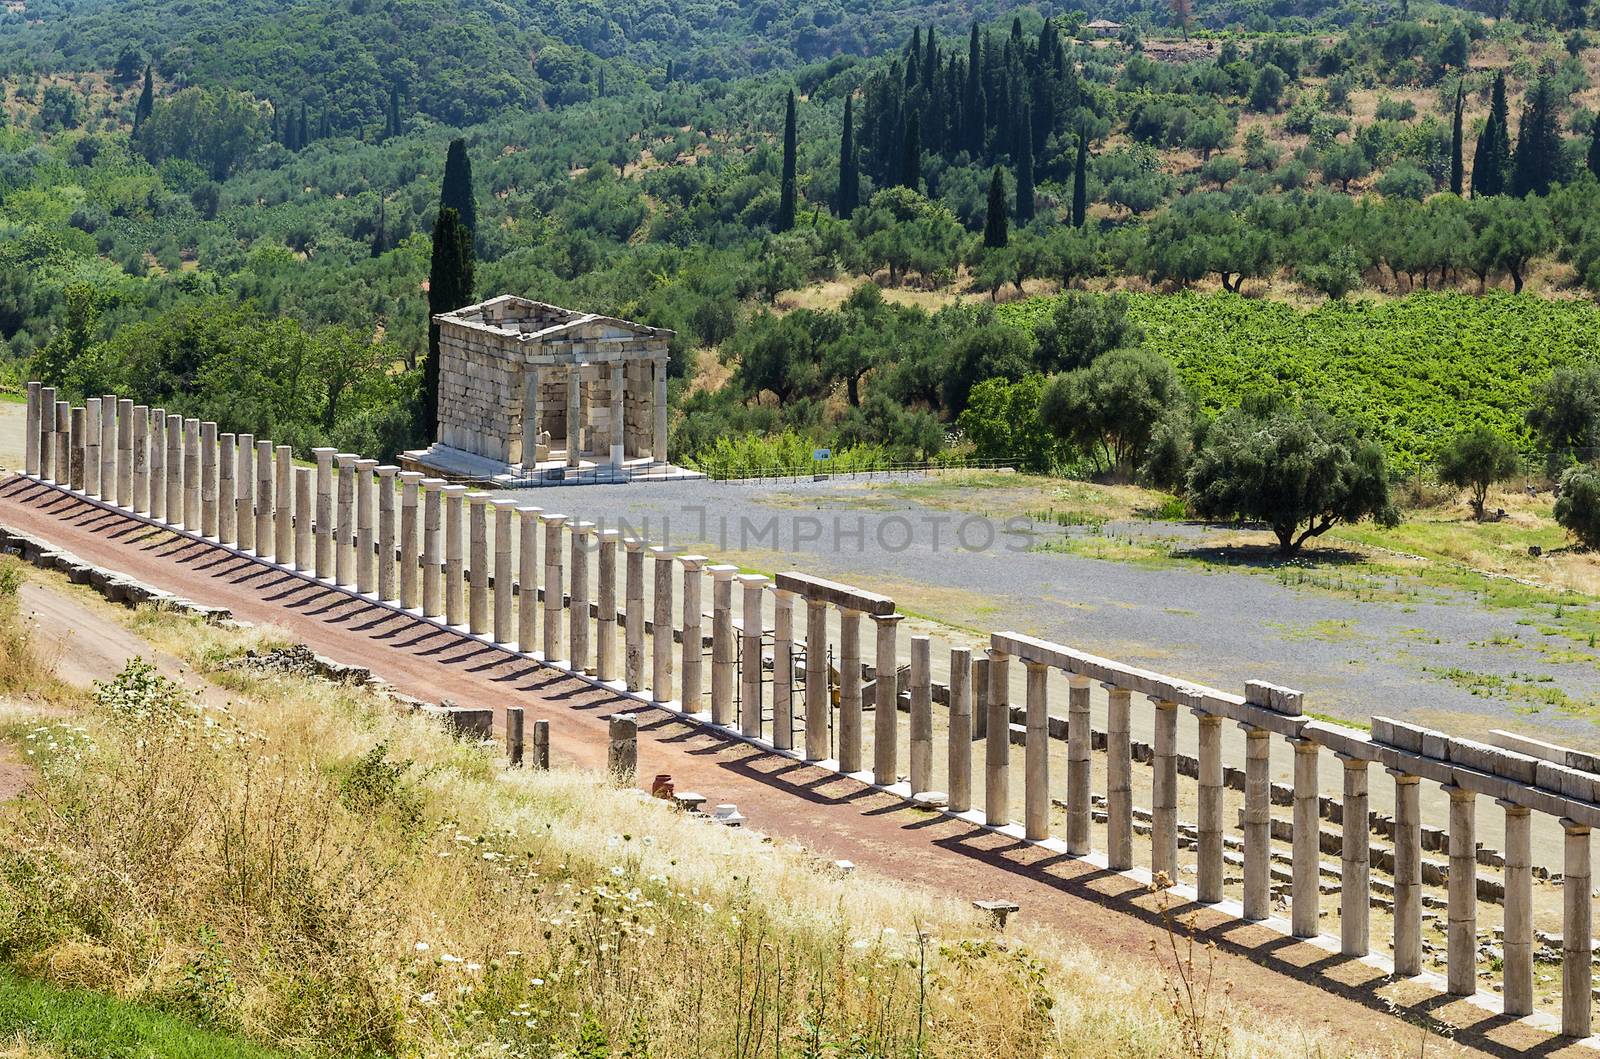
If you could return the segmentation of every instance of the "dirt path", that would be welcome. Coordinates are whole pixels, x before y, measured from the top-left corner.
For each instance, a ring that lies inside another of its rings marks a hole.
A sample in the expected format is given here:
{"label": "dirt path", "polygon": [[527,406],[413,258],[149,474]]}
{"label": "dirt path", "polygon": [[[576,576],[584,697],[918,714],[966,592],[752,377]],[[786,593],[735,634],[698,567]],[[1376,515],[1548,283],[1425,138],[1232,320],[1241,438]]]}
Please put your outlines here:
{"label": "dirt path", "polygon": [[[697,790],[714,802],[735,801],[755,827],[892,878],[971,899],[1008,898],[1021,904],[1021,918],[1089,944],[1112,960],[1151,960],[1151,942],[1166,939],[1155,901],[1130,880],[946,818],[931,815],[849,780],[718,737],[662,714],[641,714],[640,774],[672,773],[680,790]],[[550,721],[553,754],[582,766],[602,767],[606,748],[605,718],[622,700],[573,679],[211,547],[181,540],[28,482],[0,482],[0,523],[51,540],[88,560],[207,603],[230,608],[242,619],[275,625],[334,659],[369,667],[406,694],[476,706],[524,705]],[[1231,981],[1234,996],[1272,1018],[1320,1027],[1348,1048],[1415,1055],[1424,1041],[1421,1024],[1438,1019],[1451,1039],[1427,1041],[1429,1055],[1594,1054],[1462,1002],[1449,1002],[1423,986],[1391,983],[1373,968],[1200,908],[1197,923],[1218,946],[1218,978]],[[132,646],[113,619],[41,600],[41,613],[70,628],[74,668],[115,670]]]}

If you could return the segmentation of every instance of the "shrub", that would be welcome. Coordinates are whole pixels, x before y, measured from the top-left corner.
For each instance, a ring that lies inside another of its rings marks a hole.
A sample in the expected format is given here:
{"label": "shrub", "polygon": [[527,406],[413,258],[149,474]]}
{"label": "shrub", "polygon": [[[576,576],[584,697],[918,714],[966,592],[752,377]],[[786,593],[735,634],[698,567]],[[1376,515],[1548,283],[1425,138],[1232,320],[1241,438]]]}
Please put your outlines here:
{"label": "shrub", "polygon": [[1577,539],[1585,549],[1600,547],[1600,469],[1591,463],[1570,467],[1562,475],[1559,482],[1560,493],[1554,508],[1554,516],[1557,522]]}
{"label": "shrub", "polygon": [[1171,362],[1156,352],[1140,349],[1122,349],[1103,354],[1088,367],[1054,377],[1043,392],[1038,415],[1048,430],[1079,448],[1102,471],[1130,481],[1143,464],[1158,424],[1176,407],[1185,404],[1183,391]]}

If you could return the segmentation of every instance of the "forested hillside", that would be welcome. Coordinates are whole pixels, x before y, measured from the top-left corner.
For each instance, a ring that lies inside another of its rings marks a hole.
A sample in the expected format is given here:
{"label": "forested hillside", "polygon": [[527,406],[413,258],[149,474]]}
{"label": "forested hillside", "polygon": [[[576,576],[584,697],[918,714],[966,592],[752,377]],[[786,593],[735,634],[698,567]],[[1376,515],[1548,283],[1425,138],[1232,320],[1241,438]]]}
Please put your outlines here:
{"label": "forested hillside", "polygon": [[[12,378],[40,374],[79,392],[115,389],[295,443],[388,453],[423,440],[430,300],[513,292],[673,328],[674,450],[689,459],[748,434],[863,448],[884,457],[1017,456],[1020,439],[964,429],[962,416],[980,384],[1032,395],[1035,430],[1042,382],[1127,347],[1174,363],[1180,390],[1156,392],[1204,419],[1248,396],[1237,380],[1268,370],[1292,379],[1339,345],[1316,306],[1446,291],[1459,299],[1417,302],[1451,334],[1492,335],[1479,380],[1431,391],[1362,384],[1349,392],[1402,406],[1344,408],[1381,429],[1397,467],[1424,461],[1483,410],[1479,387],[1525,394],[1528,376],[1595,353],[1584,343],[1559,356],[1542,346],[1542,314],[1495,312],[1486,331],[1472,300],[1496,290],[1563,302],[1582,336],[1600,280],[1600,149],[1594,137],[1600,60],[1586,7],[1524,3],[1489,12],[1442,6],[1175,4],[1077,9],[941,4],[598,5],[356,0],[345,4],[45,2],[11,3],[0,18],[0,354]],[[436,251],[447,146],[461,140],[457,220],[470,230],[471,273],[442,277]],[[1220,291],[1281,303],[1270,327],[1216,328]],[[1162,303],[1160,326],[1120,327],[1127,311],[1106,294],[1190,291],[1201,299]],[[1036,461],[1094,470],[1092,451],[1042,434],[1027,446]],[[1493,423],[1528,454],[1548,448],[1515,408],[1495,406]],[[1066,290],[1080,293],[1020,316],[993,308]]]}

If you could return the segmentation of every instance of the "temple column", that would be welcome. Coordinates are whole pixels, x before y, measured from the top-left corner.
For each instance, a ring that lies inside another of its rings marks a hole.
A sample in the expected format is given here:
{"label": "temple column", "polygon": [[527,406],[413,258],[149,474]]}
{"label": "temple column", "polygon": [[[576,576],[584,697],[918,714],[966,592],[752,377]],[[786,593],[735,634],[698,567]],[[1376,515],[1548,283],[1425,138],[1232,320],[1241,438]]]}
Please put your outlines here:
{"label": "temple column", "polygon": [[522,427],[521,431],[522,447],[522,465],[525,471],[531,471],[536,465],[536,456],[540,424],[538,406],[538,396],[540,369],[538,365],[528,364],[523,366],[522,389]]}
{"label": "temple column", "polygon": [[966,812],[971,809],[972,719],[972,665],[971,650],[967,648],[953,648],[950,653],[949,690],[949,725],[947,737],[948,807],[953,812]]}
{"label": "temple column", "polygon": [[115,504],[118,492],[117,476],[118,472],[117,443],[118,434],[117,421],[118,398],[114,395],[104,395],[100,401],[100,496],[107,503]]}
{"label": "temple column", "polygon": [[30,475],[38,475],[40,471],[40,447],[42,415],[41,410],[41,384],[36,381],[29,381],[26,386],[26,400],[24,450],[24,472]]}
{"label": "temple column", "polygon": [[1010,752],[1009,655],[992,649],[988,653],[986,760],[985,820],[990,827],[1004,826],[1010,823],[1009,774]]}
{"label": "temple column", "polygon": [[375,517],[374,474],[379,462],[375,459],[357,459],[354,465],[355,471],[356,516],[355,523],[355,576],[357,589],[361,594],[370,595],[376,591],[376,568],[377,558]]}
{"label": "temple column", "polygon": [[530,506],[517,507],[519,541],[518,586],[518,625],[517,640],[519,652],[531,656],[537,652],[540,639],[538,617],[539,574],[538,561],[539,518],[544,513],[542,508]]}
{"label": "temple column", "polygon": [[1103,683],[1107,695],[1108,711],[1107,763],[1108,867],[1115,871],[1127,871],[1133,867],[1131,724],[1131,690]]}
{"label": "temple column", "polygon": [[609,364],[610,378],[610,461],[613,467],[620,470],[625,462],[625,379],[624,362],[619,360]]}
{"label": "temple column", "polygon": [[1341,954],[1354,957],[1366,956],[1369,950],[1370,894],[1370,835],[1368,787],[1368,760],[1341,755],[1339,759],[1343,765],[1343,783],[1340,899],[1341,933]]}
{"label": "temple column", "polygon": [[560,622],[564,599],[564,581],[561,556],[562,532],[567,516],[560,514],[545,514],[540,517],[544,528],[544,548],[543,649],[545,662],[552,664],[560,658]]}
{"label": "temple column", "polygon": [[514,604],[515,586],[513,526],[516,504],[515,499],[502,497],[491,501],[494,516],[493,635],[495,642],[504,644],[514,642]]}
{"label": "temple column", "polygon": [[1089,678],[1069,673],[1068,726],[1067,843],[1069,854],[1082,857],[1090,852],[1091,796],[1091,759],[1092,737],[1090,722],[1090,702],[1091,690]]}
{"label": "temple column", "polygon": [[[146,515],[151,514],[150,467],[150,408],[145,405],[137,405],[132,409],[131,422],[132,473],[133,487],[132,505],[136,512]],[[228,479],[232,483],[232,472]],[[230,527],[234,523],[230,516]],[[230,533],[230,542],[234,539]]]}
{"label": "temple column", "polygon": [[774,588],[773,593],[774,635],[772,744],[776,749],[792,749],[794,724],[793,701],[794,653],[793,648],[793,606],[796,593]]}
{"label": "temple column", "polygon": [[[590,670],[590,643],[591,617],[589,567],[589,555],[595,523],[580,520],[572,522],[570,538],[570,584],[568,617],[569,662],[572,670],[584,674]],[[668,624],[670,641],[670,620]]]}
{"label": "temple column", "polygon": [[[236,490],[235,509],[235,522],[238,547],[243,551],[254,551],[256,543],[254,509],[255,483],[254,467],[255,451],[255,439],[253,434],[238,434],[236,442],[235,485]],[[152,464],[159,455],[159,445],[152,448]],[[155,438],[155,417],[159,410],[152,414],[152,438]],[[152,506],[160,501],[152,487]]]}
{"label": "temple column", "polygon": [[1518,1017],[1533,1013],[1533,944],[1531,856],[1531,811],[1526,807],[1502,800],[1497,802],[1505,812],[1504,918],[1503,923],[1502,971],[1503,1012]]}
{"label": "temple column", "polygon": [[1319,867],[1320,852],[1318,798],[1318,744],[1307,738],[1295,737],[1288,740],[1294,749],[1291,908],[1291,934],[1298,938],[1310,938],[1318,934],[1320,909]]}
{"label": "temple column", "polygon": [[218,431],[216,423],[207,421],[200,424],[200,453],[201,533],[205,538],[216,539],[220,521],[218,509],[218,458],[217,445]]}
{"label": "temple column", "polygon": [[165,416],[166,437],[164,449],[165,477],[164,502],[166,523],[174,527],[182,525],[184,516],[183,483],[184,462],[183,455],[183,418],[176,413]]}
{"label": "temple column", "polygon": [[580,443],[581,439],[581,372],[579,364],[568,365],[566,380],[567,384],[566,405],[567,448],[566,465],[569,469],[579,468],[581,461]]}
{"label": "temple column", "polygon": [[72,460],[71,455],[71,407],[68,402],[57,400],[54,404],[54,428],[52,432],[54,480],[59,484],[69,481]]}
{"label": "temple column", "polygon": [[[1562,1036],[1584,1038],[1591,1034],[1592,1006],[1592,937],[1591,850],[1590,827],[1569,819],[1563,819],[1564,838],[1563,903],[1563,945],[1561,1031]],[[1452,890],[1455,878],[1454,835],[1452,830]],[[1456,965],[1453,958],[1450,967],[1453,977]]]}
{"label": "temple column", "polygon": [[287,566],[294,562],[294,517],[307,517],[301,513],[292,509],[294,468],[292,446],[279,444],[276,448],[276,488],[278,500],[278,510],[275,517],[275,549],[279,562]]}
{"label": "temple column", "polygon": [[[235,474],[237,463],[237,436],[233,433],[223,433],[218,436],[217,483],[216,510],[217,514],[217,539],[224,545],[233,546],[237,541],[237,488]],[[136,452],[135,457],[143,455]]]}
{"label": "temple column", "polygon": [[644,540],[629,536],[623,540],[625,551],[624,671],[625,684],[630,691],[642,691],[644,656]]}
{"label": "temple column", "polygon": [[1397,976],[1414,976],[1421,973],[1421,837],[1420,832],[1419,777],[1388,769],[1395,782],[1394,847],[1394,915],[1393,938],[1394,969]]}
{"label": "temple column", "polygon": [[468,629],[474,635],[483,635],[490,632],[489,570],[490,566],[487,521],[489,494],[480,491],[466,493],[465,499],[468,507]]}
{"label": "temple column", "polygon": [[840,623],[839,668],[840,699],[837,738],[837,750],[841,772],[856,773],[862,771],[863,715],[862,690],[862,667],[860,633],[862,612],[841,606],[839,610]]}
{"label": "temple column", "polygon": [[1151,872],[1153,876],[1164,875],[1169,885],[1178,883],[1177,826],[1177,782],[1176,749],[1177,713],[1176,703],[1152,696],[1151,701],[1155,708],[1154,721]]}
{"label": "temple column", "polygon": [[[467,615],[464,603],[466,543],[464,537],[464,514],[463,510],[467,487],[460,485],[446,485],[441,491],[444,503],[444,543],[445,567],[443,581],[445,623],[454,628],[465,624]],[[341,544],[346,534],[342,519],[339,534]],[[341,546],[338,550],[342,559],[344,550]]]}
{"label": "temple column", "polygon": [[1048,665],[1025,659],[1025,686],[1026,734],[1024,748],[1024,838],[1034,841],[1041,841],[1049,836],[1050,799],[1049,788]]}
{"label": "temple column", "polygon": [[1246,738],[1245,794],[1243,816],[1244,865],[1243,870],[1244,893],[1243,916],[1247,921],[1260,921],[1269,917],[1271,910],[1270,879],[1270,731],[1247,723],[1240,723]]}
{"label": "temple column", "polygon": [[100,452],[102,423],[101,400],[98,396],[85,399],[85,410],[83,430],[79,435],[80,441],[78,446],[83,450],[84,471],[82,492],[89,496],[96,497],[100,496]]}
{"label": "temple column", "polygon": [[654,389],[653,460],[658,463],[665,463],[667,459],[667,426],[668,422],[667,393],[667,359],[663,357],[654,361]]}
{"label": "temple column", "polygon": [[[446,483],[444,479],[424,478],[419,483],[423,501],[421,586],[422,598],[422,613],[427,617],[438,617],[442,610],[443,583],[442,566],[443,561],[442,542],[442,491]],[[319,473],[318,571],[320,577],[323,563],[322,527],[320,521],[322,498]]]}
{"label": "temple column", "polygon": [[294,566],[300,573],[313,573],[315,568],[315,544],[312,513],[314,505],[314,470],[308,467],[296,467],[294,471]]}
{"label": "temple column", "polygon": [[898,782],[898,678],[897,629],[903,615],[891,614],[872,617],[875,625],[874,782],[886,786]]}
{"label": "temple column", "polygon": [[291,561],[290,556],[277,556],[274,551],[275,543],[274,522],[276,509],[274,492],[273,445],[270,440],[257,440],[256,445],[255,533],[257,546],[256,553],[259,557],[283,563]]}
{"label": "temple column", "polygon": [[133,509],[133,412],[134,404],[131,399],[122,399],[117,402],[116,415],[116,504],[123,509]]}
{"label": "temple column", "polygon": [[683,555],[678,557],[682,572],[683,592],[681,645],[682,649],[680,707],[684,713],[699,713],[704,705],[703,662],[703,570],[708,558],[702,555]]}
{"label": "temple column", "polygon": [[[1449,854],[1447,888],[1447,993],[1453,996],[1471,996],[1476,990],[1476,876],[1475,793],[1450,783],[1443,788],[1450,798]],[[1584,1009],[1588,1006],[1588,960],[1584,959]],[[1584,907],[1588,906],[1588,887],[1586,879],[1583,887]]]}
{"label": "temple column", "polygon": [[732,596],[733,579],[738,572],[738,567],[728,564],[718,564],[707,567],[713,578],[713,624],[711,710],[713,723],[725,726],[734,724],[734,679],[735,653]]}
{"label": "temple column", "polygon": [[805,758],[809,761],[825,760],[830,754],[831,689],[828,661],[827,604],[809,597],[805,602],[806,614],[805,702]]}
{"label": "temple column", "polygon": [[672,583],[674,556],[668,548],[653,546],[650,550],[654,561],[652,643],[652,700],[667,703],[673,699],[673,587]]}
{"label": "temple column", "polygon": [[[355,495],[355,464],[359,456],[349,453],[339,453],[334,456],[337,472],[337,511],[333,526],[334,537],[335,581],[340,586],[355,586],[355,530],[354,517]],[[461,491],[453,494],[446,490],[447,499],[455,495],[457,506],[456,515],[459,523],[459,497],[466,492],[465,487],[452,487]],[[459,624],[459,620],[451,619],[450,624]],[[458,563],[462,554],[457,550]],[[461,571],[458,564],[457,574]]]}
{"label": "temple column", "polygon": [[46,481],[61,481],[67,477],[65,468],[59,469],[55,457],[57,448],[56,399],[56,388],[48,386],[39,386],[38,393],[39,420],[37,437],[38,457],[38,475]]}
{"label": "temple column", "polygon": [[1222,718],[1196,709],[1198,732],[1198,761],[1197,898],[1200,903],[1213,904],[1223,900],[1223,841],[1224,823],[1222,745]]}
{"label": "temple column", "polygon": [[597,536],[597,609],[595,654],[597,679],[608,683],[616,680],[618,675],[617,658],[617,623],[618,613],[617,582],[617,547],[620,540],[620,532],[616,530],[601,530]]}
{"label": "temple column", "polygon": [[201,533],[203,524],[201,509],[201,446],[200,423],[199,419],[185,419],[183,441],[184,488],[183,493],[184,527],[191,532]]}
{"label": "temple column", "polygon": [[69,487],[80,492],[85,491],[88,442],[86,425],[89,418],[87,407],[75,406],[70,409],[68,433],[70,440],[70,452],[68,456],[69,474]]}
{"label": "temple column", "polygon": [[381,600],[389,601],[397,599],[396,575],[396,479],[400,471],[397,465],[382,465],[377,468],[377,507],[378,511],[376,593]]}
{"label": "temple column", "polygon": [[739,655],[740,692],[739,719],[741,733],[749,737],[761,737],[763,729],[764,709],[763,699],[764,655],[764,596],[767,579],[762,575],[742,574],[735,577],[741,588],[741,643]]}
{"label": "temple column", "polygon": [[315,572],[319,579],[331,579],[335,572],[334,545],[334,490],[333,463],[336,450],[328,447],[320,447],[313,450],[316,463],[316,498],[315,527],[316,547]]}

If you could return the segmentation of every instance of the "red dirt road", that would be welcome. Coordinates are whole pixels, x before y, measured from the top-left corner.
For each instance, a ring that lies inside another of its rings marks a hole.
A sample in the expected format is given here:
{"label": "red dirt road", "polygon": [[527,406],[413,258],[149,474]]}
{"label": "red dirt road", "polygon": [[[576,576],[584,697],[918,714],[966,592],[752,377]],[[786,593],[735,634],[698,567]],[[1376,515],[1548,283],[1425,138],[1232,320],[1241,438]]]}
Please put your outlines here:
{"label": "red dirt road", "polygon": [[[719,737],[659,712],[640,713],[639,774],[672,773],[680,790],[697,790],[714,802],[736,802],[755,828],[903,882],[970,899],[1008,898],[1021,904],[1020,919],[1089,944],[1112,960],[1151,961],[1150,942],[1165,936],[1154,901],[1133,882],[1093,866],[922,811],[850,780]],[[230,608],[242,620],[273,624],[331,658],[369,668],[403,692],[428,700],[496,708],[521,704],[550,722],[553,756],[585,766],[604,767],[607,715],[629,703],[572,678],[207,545],[192,543],[26,480],[0,481],[0,524],[47,540],[92,562],[206,604]],[[1203,909],[1191,910],[1218,951],[1217,975],[1232,981],[1234,997],[1266,1015],[1328,1032],[1345,1050],[1418,1055],[1427,1022],[1446,1035],[1426,1040],[1427,1055],[1588,1055],[1596,1053],[1412,984],[1394,986],[1371,967]]]}

